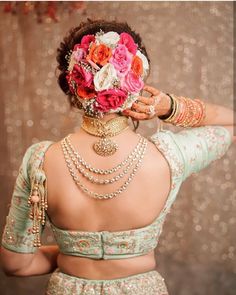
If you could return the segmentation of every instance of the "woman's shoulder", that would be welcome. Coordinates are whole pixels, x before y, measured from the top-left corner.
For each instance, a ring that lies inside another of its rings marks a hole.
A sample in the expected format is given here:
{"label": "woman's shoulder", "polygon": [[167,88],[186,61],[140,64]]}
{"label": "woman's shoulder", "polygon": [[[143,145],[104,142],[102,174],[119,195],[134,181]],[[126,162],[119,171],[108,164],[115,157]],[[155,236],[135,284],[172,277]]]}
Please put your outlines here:
{"label": "woman's shoulder", "polygon": [[184,169],[183,161],[182,160],[182,156],[174,140],[174,132],[170,130],[166,129],[162,129],[149,136],[148,138],[164,156],[170,166],[172,173],[172,177],[176,179],[181,179]]}
{"label": "woman's shoulder", "polygon": [[54,141],[50,140],[43,140],[35,143],[33,143],[26,148],[23,158],[22,163],[22,168],[28,171],[29,172],[31,171],[33,167],[39,167],[42,162],[44,158],[45,153],[49,147],[53,144],[54,144]]}
{"label": "woman's shoulder", "polygon": [[33,155],[37,153],[38,154],[42,154],[46,152],[47,148],[51,145],[55,143],[54,141],[50,140],[44,140],[42,141],[38,141],[40,142],[33,143],[26,148],[25,155],[26,158],[31,158],[32,156]]}

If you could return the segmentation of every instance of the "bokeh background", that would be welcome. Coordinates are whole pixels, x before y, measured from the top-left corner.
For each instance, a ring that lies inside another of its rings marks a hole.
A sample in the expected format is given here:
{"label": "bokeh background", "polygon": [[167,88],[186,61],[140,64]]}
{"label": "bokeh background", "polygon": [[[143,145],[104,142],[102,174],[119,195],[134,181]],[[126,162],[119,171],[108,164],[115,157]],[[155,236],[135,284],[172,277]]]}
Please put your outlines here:
{"label": "bokeh background", "polygon": [[[30,11],[8,13],[4,3],[0,3],[0,85],[1,93],[0,122],[0,135],[1,141],[0,152],[1,194],[0,223],[1,233],[4,224],[16,175],[25,150],[32,143],[47,139],[57,141],[80,125],[80,114],[69,109],[66,98],[57,85],[55,74],[56,63],[55,58],[57,48],[64,35],[69,29],[88,17],[101,17],[126,21],[142,36],[151,60],[151,73],[147,83],[164,91],[193,98],[201,97],[210,102],[233,108],[233,2],[115,2],[84,2],[71,12],[65,9],[63,2],[57,2],[57,11],[44,13],[44,8],[40,8],[42,13],[37,15]],[[171,212],[168,216],[160,242],[156,252],[158,269],[165,279],[171,295],[236,295],[235,228],[236,224],[235,147],[231,146],[223,158],[214,162],[197,175],[192,175],[184,182]],[[5,295],[39,295],[44,293],[49,275],[27,278],[6,277],[1,271],[0,276],[0,294]],[[152,120],[140,123],[139,132],[147,136],[156,131],[158,121]],[[46,243],[53,243],[51,232],[47,230],[44,239]],[[171,129],[178,128],[165,124],[164,128]]]}

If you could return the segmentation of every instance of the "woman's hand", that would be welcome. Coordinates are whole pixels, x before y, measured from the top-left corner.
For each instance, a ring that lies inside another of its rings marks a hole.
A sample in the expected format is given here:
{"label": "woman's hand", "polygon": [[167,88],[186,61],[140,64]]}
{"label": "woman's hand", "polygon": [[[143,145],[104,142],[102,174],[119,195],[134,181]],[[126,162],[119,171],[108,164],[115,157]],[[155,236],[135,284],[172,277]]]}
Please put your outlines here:
{"label": "woman's hand", "polygon": [[124,115],[129,116],[135,119],[136,120],[148,120],[158,116],[166,115],[169,112],[171,104],[170,97],[161,91],[155,88],[148,85],[145,85],[143,89],[151,94],[150,97],[140,96],[138,98],[138,102],[136,102],[132,104],[131,109],[127,109],[122,112]]}

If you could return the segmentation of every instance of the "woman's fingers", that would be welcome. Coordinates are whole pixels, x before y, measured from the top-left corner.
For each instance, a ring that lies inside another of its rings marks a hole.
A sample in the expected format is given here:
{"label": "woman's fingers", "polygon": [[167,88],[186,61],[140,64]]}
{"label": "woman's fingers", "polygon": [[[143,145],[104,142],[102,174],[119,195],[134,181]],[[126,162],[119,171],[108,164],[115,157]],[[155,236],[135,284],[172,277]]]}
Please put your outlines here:
{"label": "woman's fingers", "polygon": [[156,95],[155,96],[160,94],[160,92],[162,92],[157,89],[148,85],[144,85],[143,90],[144,90],[152,94],[152,95]]}
{"label": "woman's fingers", "polygon": [[151,97],[138,96],[138,101],[139,101],[148,105],[152,105],[154,103],[154,99],[155,98]]}
{"label": "woman's fingers", "polygon": [[160,101],[160,95],[162,92],[155,88],[148,85],[144,85],[143,90],[147,91],[147,92],[151,93],[151,97],[139,96],[137,102],[132,104],[132,111],[131,109],[127,109],[123,111],[123,114],[131,117],[136,120],[146,120],[150,119],[154,117],[152,113],[150,111],[150,106],[154,106],[156,109],[156,107]]}
{"label": "woman's fingers", "polygon": [[132,109],[134,109],[136,111],[141,112],[147,114],[148,114],[148,113],[150,109],[150,107],[148,106],[142,105],[137,103],[133,103],[132,105]]}
{"label": "woman's fingers", "polygon": [[149,115],[148,115],[144,113],[140,113],[133,111],[129,109],[127,109],[123,111],[124,114],[130,116],[135,119],[140,120],[142,120],[149,119]]}

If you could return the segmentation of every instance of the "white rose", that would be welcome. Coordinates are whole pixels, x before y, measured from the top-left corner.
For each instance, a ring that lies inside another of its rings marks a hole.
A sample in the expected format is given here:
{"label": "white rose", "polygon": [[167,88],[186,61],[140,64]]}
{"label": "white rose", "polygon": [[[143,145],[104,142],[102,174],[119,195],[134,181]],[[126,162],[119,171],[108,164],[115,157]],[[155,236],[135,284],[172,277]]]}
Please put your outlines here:
{"label": "white rose", "polygon": [[107,89],[112,88],[114,80],[118,79],[116,71],[113,65],[109,63],[108,63],[104,66],[95,74],[94,79],[95,90],[98,91],[104,90]]}
{"label": "white rose", "polygon": [[145,55],[143,54],[138,50],[137,51],[136,55],[141,58],[143,64],[144,74],[146,76],[149,69],[149,63]]}
{"label": "white rose", "polygon": [[120,37],[118,33],[116,32],[111,31],[106,33],[105,33],[102,35],[97,35],[95,36],[96,44],[100,44],[102,43],[113,48],[115,47],[120,39]]}

